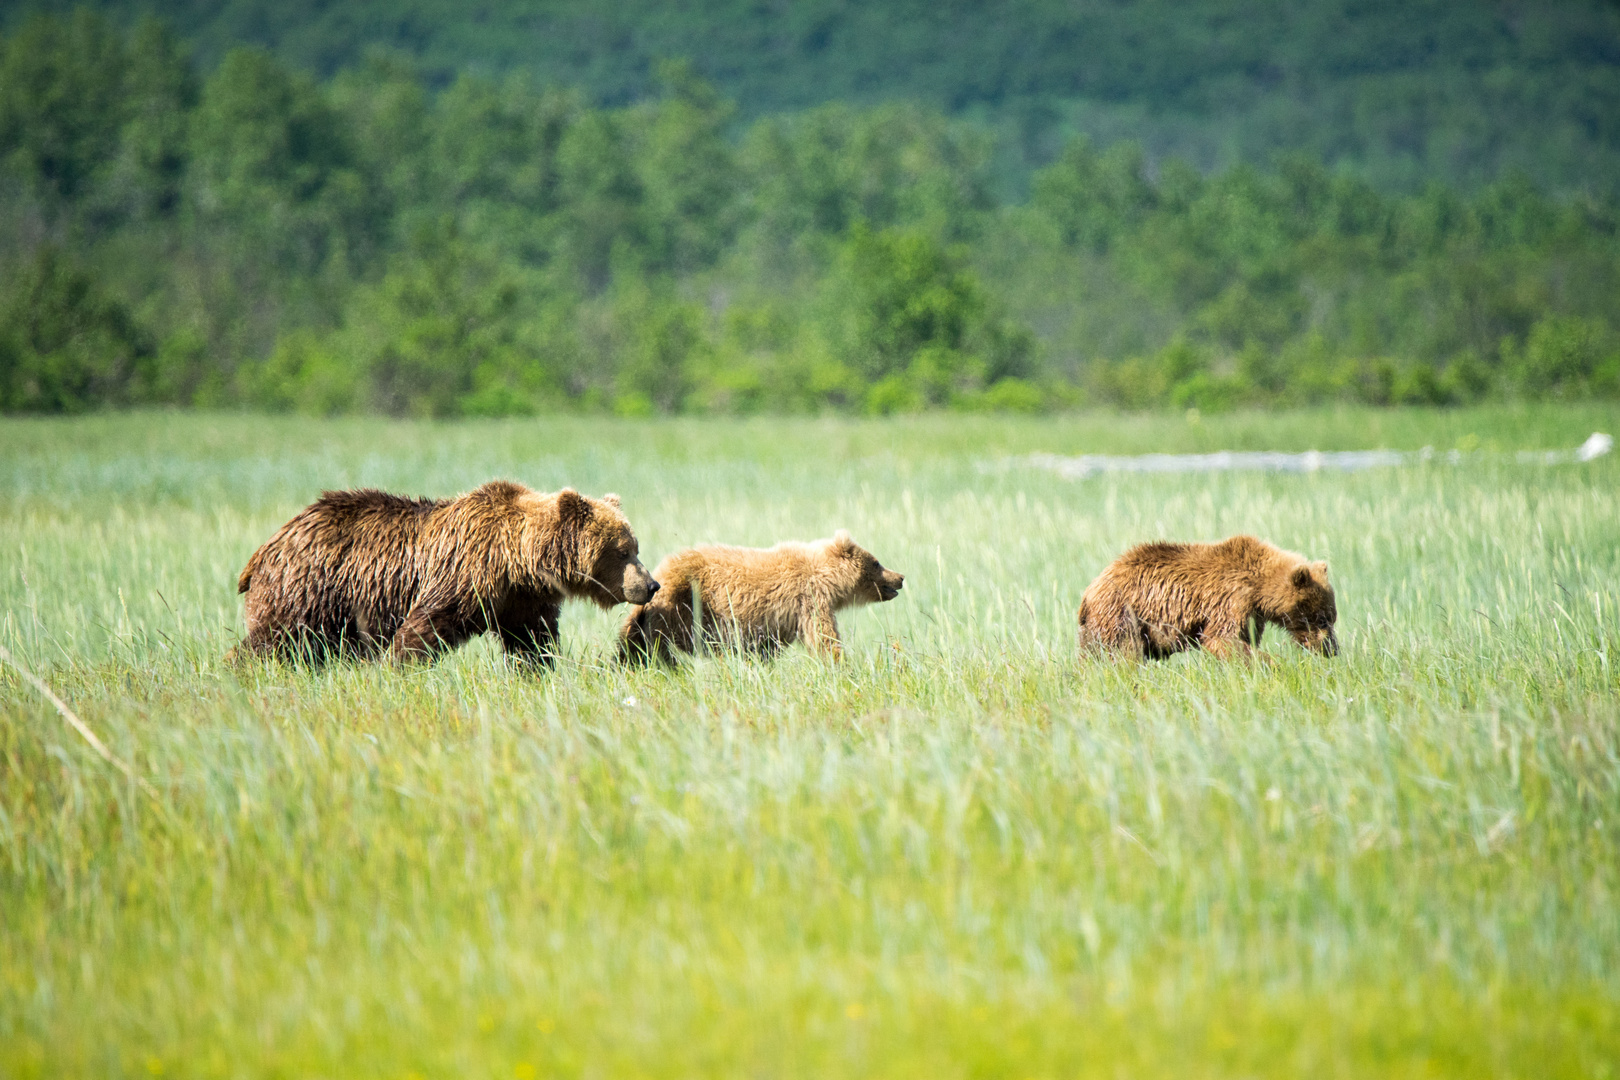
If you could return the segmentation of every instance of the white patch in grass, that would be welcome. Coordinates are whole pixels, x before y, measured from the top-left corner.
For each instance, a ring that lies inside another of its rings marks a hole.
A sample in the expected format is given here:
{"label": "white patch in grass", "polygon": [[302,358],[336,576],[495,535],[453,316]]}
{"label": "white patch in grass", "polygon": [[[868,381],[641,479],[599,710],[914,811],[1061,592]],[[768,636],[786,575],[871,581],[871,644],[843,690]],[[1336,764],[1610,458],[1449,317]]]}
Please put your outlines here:
{"label": "white patch in grass", "polygon": [[[1370,450],[1327,452],[1313,450],[1300,453],[1265,451],[1225,451],[1201,454],[1152,454],[1128,456],[1097,454],[1066,456],[1044,453],[1029,454],[1021,463],[1055,472],[1066,479],[1083,479],[1102,473],[1197,473],[1239,471],[1264,471],[1306,473],[1325,471],[1355,471],[1439,462],[1456,465],[1490,456],[1487,451],[1455,450],[1439,453],[1429,446],[1418,451]],[[1596,431],[1580,447],[1570,450],[1520,452],[1514,457],[1518,463],[1551,465],[1589,462],[1606,455],[1613,450],[1613,437]]]}

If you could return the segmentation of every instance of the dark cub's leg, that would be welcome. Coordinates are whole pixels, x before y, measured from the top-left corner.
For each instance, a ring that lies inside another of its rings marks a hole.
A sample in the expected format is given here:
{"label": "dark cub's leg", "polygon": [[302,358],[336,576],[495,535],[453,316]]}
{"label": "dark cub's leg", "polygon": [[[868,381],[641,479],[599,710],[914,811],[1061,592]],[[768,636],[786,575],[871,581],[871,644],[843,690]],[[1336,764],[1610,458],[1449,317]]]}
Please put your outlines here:
{"label": "dark cub's leg", "polygon": [[1245,620],[1243,630],[1243,642],[1252,647],[1259,647],[1265,628],[1265,623],[1259,616],[1251,614]]}

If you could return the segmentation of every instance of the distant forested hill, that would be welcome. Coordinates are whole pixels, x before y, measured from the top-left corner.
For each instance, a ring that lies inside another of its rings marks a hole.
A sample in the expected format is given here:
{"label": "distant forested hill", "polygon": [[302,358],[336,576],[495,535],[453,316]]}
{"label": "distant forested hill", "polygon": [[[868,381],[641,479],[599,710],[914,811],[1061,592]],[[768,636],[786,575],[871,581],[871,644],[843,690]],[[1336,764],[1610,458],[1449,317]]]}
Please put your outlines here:
{"label": "distant forested hill", "polygon": [[[156,13],[181,31],[206,69],[238,43],[263,44],[292,65],[325,77],[352,65],[378,44],[405,53],[442,85],[461,73],[528,72],[544,83],[581,88],[602,105],[623,105],[648,95],[659,59],[684,58],[739,106],[739,120],[839,100],[862,105],[900,99],[987,121],[999,131],[1001,171],[1017,185],[1076,132],[1105,143],[1127,138],[1143,143],[1152,159],[1171,154],[1211,169],[1242,160],[1267,163],[1279,148],[1302,150],[1332,166],[1347,167],[1380,186],[1414,189],[1433,178],[1472,186],[1513,170],[1555,189],[1610,186],[1620,174],[1620,7],[1611,0],[1562,0],[1556,3],[1462,0],[1005,0],[998,2],[806,0],[616,0],[102,0],[98,7],[123,22]],[[33,10],[65,10],[62,0],[24,0],[6,6],[13,22]]]}
{"label": "distant forested hill", "polygon": [[[417,53],[373,52],[326,75],[292,61],[320,41],[352,41],[320,64],[340,64],[366,39],[363,5],[248,15],[227,4],[207,19],[128,21],[84,9],[12,22],[0,34],[0,414],[155,404],[449,416],[572,410],[644,413],[1044,409],[1091,405],[1215,409],[1340,400],[1432,403],[1620,395],[1620,185],[1601,49],[1526,13],[1516,26],[1519,67],[1490,67],[1507,47],[1490,20],[1433,23],[1432,72],[1385,41],[1387,74],[1304,78],[1286,28],[1307,23],[1327,51],[1331,27],[1304,19],[1178,22],[1157,8],[1103,10],[1066,48],[1084,61],[1060,84],[1056,44],[1031,33],[1027,64],[1006,58],[1017,35],[973,8],[953,22],[858,13],[829,24],[821,94],[878,97],[886,84],[946,103],[856,100],[787,108],[814,85],[810,38],[782,50],[781,79],[768,82],[751,49],[704,42],[698,13],[637,28],[623,51],[567,51],[561,29],[547,37],[554,81],[522,73],[424,71],[456,41],[500,43],[511,58],[524,35],[494,7],[421,38]],[[634,57],[653,53],[652,41],[691,45],[696,62],[660,61],[644,94]],[[215,59],[209,43],[234,17],[282,50],[237,44]],[[1108,128],[1067,133],[1047,163],[1049,129],[1015,119],[1023,107],[1045,123]],[[1083,106],[1024,92],[1041,78],[1092,95]],[[1007,132],[1025,131],[1040,150],[1009,166]],[[947,42],[987,59],[953,66],[937,58]],[[1275,74],[1244,55],[1270,44]],[[1188,162],[1164,149],[1209,148]],[[1543,71],[1523,58],[1562,57]]]}

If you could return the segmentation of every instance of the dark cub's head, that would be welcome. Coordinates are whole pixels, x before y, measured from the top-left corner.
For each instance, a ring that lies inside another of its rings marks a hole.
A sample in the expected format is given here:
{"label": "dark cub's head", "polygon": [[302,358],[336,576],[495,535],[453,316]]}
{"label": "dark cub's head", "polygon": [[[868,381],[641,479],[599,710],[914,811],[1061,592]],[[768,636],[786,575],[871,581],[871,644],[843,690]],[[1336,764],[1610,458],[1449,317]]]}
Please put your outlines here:
{"label": "dark cub's head", "polygon": [[886,568],[869,552],[855,544],[847,531],[839,530],[828,544],[828,553],[834,567],[838,606],[848,606],[893,600],[903,588],[904,575]]}
{"label": "dark cub's head", "polygon": [[1334,590],[1328,580],[1326,561],[1299,564],[1289,569],[1275,617],[1278,623],[1303,647],[1326,656],[1336,656],[1339,650],[1335,629],[1337,613]]}

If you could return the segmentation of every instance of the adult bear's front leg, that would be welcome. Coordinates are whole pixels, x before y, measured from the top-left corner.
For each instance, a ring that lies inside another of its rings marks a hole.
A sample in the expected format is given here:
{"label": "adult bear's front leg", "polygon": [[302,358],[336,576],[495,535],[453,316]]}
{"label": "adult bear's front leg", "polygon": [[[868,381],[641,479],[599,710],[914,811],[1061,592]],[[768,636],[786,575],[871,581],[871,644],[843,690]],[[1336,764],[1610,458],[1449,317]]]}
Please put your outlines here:
{"label": "adult bear's front leg", "polygon": [[551,667],[559,653],[558,643],[560,616],[560,604],[539,602],[501,616],[498,622],[498,632],[507,655],[515,659],[539,666]]}
{"label": "adult bear's front leg", "polygon": [[397,661],[432,660],[440,653],[459,646],[482,629],[466,617],[454,603],[436,604],[419,602],[410,611],[391,642],[390,653]]}

